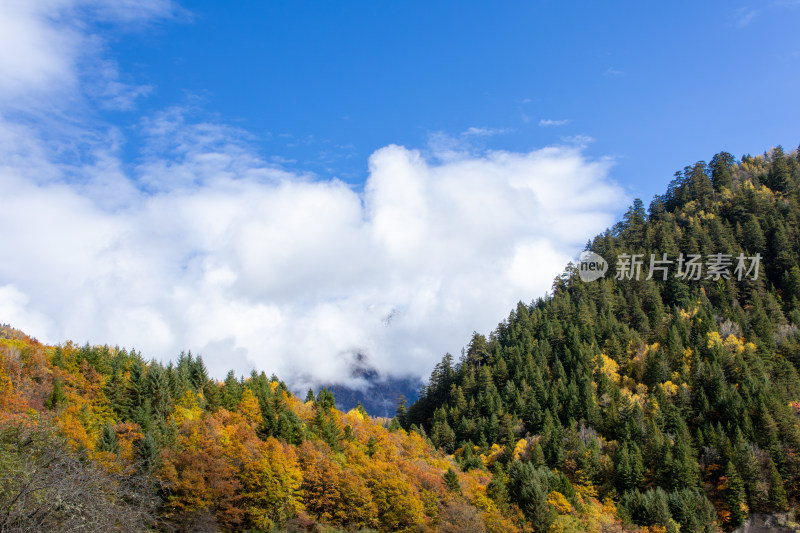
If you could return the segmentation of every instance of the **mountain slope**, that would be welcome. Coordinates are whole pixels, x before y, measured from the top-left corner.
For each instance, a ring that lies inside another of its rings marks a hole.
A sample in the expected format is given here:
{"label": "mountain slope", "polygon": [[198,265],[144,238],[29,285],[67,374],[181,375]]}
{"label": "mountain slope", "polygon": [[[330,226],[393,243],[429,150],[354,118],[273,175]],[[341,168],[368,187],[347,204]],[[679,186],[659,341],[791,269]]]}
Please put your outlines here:
{"label": "mountain slope", "polygon": [[[147,363],[138,353],[108,346],[45,345],[5,325],[0,332],[0,497],[0,528],[4,531],[79,530],[248,531],[522,531],[526,527],[518,508],[498,505],[489,495],[491,476],[482,468],[462,473],[454,459],[436,450],[420,434],[385,428],[359,408],[345,413],[337,409],[333,395],[325,389],[301,402],[276,378],[254,373],[246,379],[229,374],[223,383],[208,378],[201,358],[182,353],[175,364]],[[619,526],[613,510],[587,496],[572,518],[578,523]]]}
{"label": "mountain slope", "polygon": [[[800,493],[800,333],[800,156],[778,148],[763,156],[736,158],[724,152],[677,173],[666,194],[654,198],[647,213],[638,199],[625,215],[624,220],[589,243],[586,248],[604,258],[610,268],[600,280],[584,282],[573,264],[554,282],[552,295],[528,305],[522,303],[487,337],[476,333],[457,363],[449,353],[435,369],[418,402],[396,418],[406,428],[424,430],[436,446],[457,455],[477,445],[479,452],[498,444],[504,450],[494,470],[498,501],[518,505],[537,531],[545,531],[554,519],[546,503],[543,475],[554,470],[565,474],[573,490],[618,502],[623,518],[640,525],[695,531],[709,530],[715,521],[730,529],[742,523],[750,512],[782,512],[797,504]],[[691,253],[698,255],[699,275],[690,266]],[[651,256],[673,263],[655,263],[650,280]],[[632,266],[640,258],[643,264],[638,279]]]}

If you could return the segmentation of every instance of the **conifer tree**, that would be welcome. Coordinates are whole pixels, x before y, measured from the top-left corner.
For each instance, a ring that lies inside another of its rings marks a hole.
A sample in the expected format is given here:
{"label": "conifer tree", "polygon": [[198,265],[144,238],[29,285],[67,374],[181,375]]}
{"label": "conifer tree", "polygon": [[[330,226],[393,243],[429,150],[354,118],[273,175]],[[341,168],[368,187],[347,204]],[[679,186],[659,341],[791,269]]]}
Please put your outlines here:
{"label": "conifer tree", "polygon": [[67,403],[67,398],[60,379],[56,377],[53,382],[53,389],[46,403],[46,407],[49,409],[57,409],[62,407]]}
{"label": "conifer tree", "polygon": [[773,461],[769,459],[769,476],[768,480],[769,486],[769,504],[772,509],[783,511],[787,509],[788,505],[788,501],[783,480]]}
{"label": "conifer tree", "polygon": [[450,467],[443,476],[446,485],[448,489],[452,492],[457,493],[461,493],[461,488],[458,476],[455,471]]}
{"label": "conifer tree", "polygon": [[725,471],[725,478],[722,490],[730,516],[728,523],[733,526],[737,526],[743,523],[747,516],[748,510],[743,482],[733,464],[729,461],[726,466]]}
{"label": "conifer tree", "polygon": [[97,450],[108,452],[115,454],[119,452],[119,443],[117,434],[112,424],[108,423],[103,428],[103,430],[97,444]]}

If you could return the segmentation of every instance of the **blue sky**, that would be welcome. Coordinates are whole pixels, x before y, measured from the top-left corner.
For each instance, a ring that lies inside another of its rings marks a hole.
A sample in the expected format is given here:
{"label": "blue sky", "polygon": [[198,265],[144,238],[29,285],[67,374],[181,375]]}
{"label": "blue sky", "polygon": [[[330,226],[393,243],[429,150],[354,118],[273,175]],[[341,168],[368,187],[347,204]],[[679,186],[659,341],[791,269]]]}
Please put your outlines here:
{"label": "blue sky", "polygon": [[[252,133],[265,154],[293,161],[289,166],[358,184],[367,177],[366,159],[374,150],[392,143],[422,148],[439,132],[454,136],[473,128],[487,130],[476,145],[505,150],[526,150],[550,144],[592,139],[587,148],[588,155],[613,157],[617,164],[612,174],[634,195],[648,199],[663,191],[674,170],[725,149],[739,156],[783,143],[788,149],[796,146],[800,107],[793,104],[800,80],[800,42],[796,37],[800,6],[797,2],[750,3],[712,2],[645,3],[549,2],[251,2],[186,2],[184,14],[113,42],[110,53],[136,82],[153,85],[153,93],[142,100],[135,114],[112,119],[135,124],[138,115],[198,97],[204,112],[214,113]],[[543,128],[541,120],[567,123]]]}
{"label": "blue sky", "polygon": [[0,263],[0,320],[48,342],[74,341],[137,347],[146,357],[169,360],[185,349],[202,354],[215,377],[229,370],[275,372],[298,390],[328,380],[360,385],[350,374],[356,360],[364,360],[383,375],[425,377],[446,351],[458,354],[474,331],[489,333],[518,302],[542,297],[586,241],[618,220],[633,198],[663,193],[674,171],[724,149],[737,156],[797,145],[800,2],[607,3],[587,2],[173,2],[169,0],[6,0],[0,4],[0,227],[6,228]]}

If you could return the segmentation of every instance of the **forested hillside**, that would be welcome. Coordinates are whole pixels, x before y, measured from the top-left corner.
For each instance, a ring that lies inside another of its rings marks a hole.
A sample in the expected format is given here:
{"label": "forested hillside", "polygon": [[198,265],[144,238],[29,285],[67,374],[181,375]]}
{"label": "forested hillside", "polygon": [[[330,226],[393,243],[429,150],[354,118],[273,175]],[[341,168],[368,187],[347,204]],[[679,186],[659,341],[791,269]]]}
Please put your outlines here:
{"label": "forested hillside", "polygon": [[[583,282],[574,264],[555,280],[552,294],[529,305],[522,303],[487,337],[476,333],[457,362],[448,353],[437,366],[417,403],[397,415],[401,426],[426,433],[436,446],[455,455],[465,469],[483,467],[472,456],[498,445],[503,451],[495,464],[489,492],[499,506],[518,505],[534,531],[547,531],[557,516],[546,500],[554,471],[568,478],[567,500],[587,494],[617,503],[619,516],[628,522],[676,531],[708,531],[714,522],[728,530],[737,527],[753,512],[781,512],[796,506],[800,497],[800,251],[800,165],[797,152],[787,154],[779,147],[762,156],[736,158],[724,152],[677,172],[665,195],[654,198],[647,211],[638,199],[621,222],[587,244],[587,249],[605,258],[611,268],[597,281]],[[642,259],[641,274],[637,280],[633,263]],[[695,254],[694,264],[703,270],[690,271],[689,260]]]}
{"label": "forested hillside", "polygon": [[[621,222],[586,245],[611,267],[602,279],[586,282],[573,264],[554,282],[552,294],[517,308],[487,336],[475,333],[458,360],[446,354],[412,406],[400,405],[388,428],[371,419],[361,407],[341,413],[327,388],[299,399],[275,376],[255,372],[246,378],[229,373],[224,382],[209,378],[201,358],[188,353],[167,364],[146,360],[139,352],[110,346],[46,345],[6,325],[0,330],[0,531],[442,531],[451,532],[710,531],[734,529],[753,512],[775,512],[791,521],[800,491],[800,160],[778,148],[763,156],[736,158],[725,152],[683,170],[648,209],[637,200]],[[642,260],[640,276],[635,275],[637,258]],[[740,271],[740,255],[749,268]]]}
{"label": "forested hillside", "polygon": [[[325,389],[300,401],[277,378],[255,373],[245,379],[230,374],[223,383],[208,378],[202,359],[186,353],[168,365],[145,361],[139,352],[105,346],[45,345],[5,325],[0,332],[0,531],[357,531],[391,531],[511,532],[525,529],[519,509],[498,505],[491,495],[491,474],[484,468],[498,457],[497,447],[481,459],[481,467],[463,473],[454,459],[434,449],[421,435],[394,427],[391,431],[370,419],[360,407],[344,413],[336,409],[334,396]],[[620,525],[613,509],[587,497],[572,519],[590,529]],[[569,504],[554,495],[554,504],[564,512],[573,510]],[[564,477],[553,476],[557,487],[570,486]]]}

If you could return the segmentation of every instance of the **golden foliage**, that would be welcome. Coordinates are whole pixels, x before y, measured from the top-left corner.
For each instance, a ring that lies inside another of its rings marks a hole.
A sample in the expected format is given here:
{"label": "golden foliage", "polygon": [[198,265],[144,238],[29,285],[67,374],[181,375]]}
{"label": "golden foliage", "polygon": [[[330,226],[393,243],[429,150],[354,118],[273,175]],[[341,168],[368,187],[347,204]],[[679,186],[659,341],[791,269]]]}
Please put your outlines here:
{"label": "golden foliage", "polygon": [[573,510],[572,506],[569,502],[564,495],[557,491],[553,491],[548,494],[547,498],[547,502],[554,510],[557,514],[563,515],[570,514]]}
{"label": "golden foliage", "polygon": [[621,379],[618,373],[619,367],[618,363],[603,353],[600,353],[596,359],[596,364],[600,372],[611,380],[614,384],[619,384]]}
{"label": "golden foliage", "polygon": [[259,406],[258,401],[253,392],[249,388],[245,388],[238,409],[247,422],[254,426],[261,422],[261,410]]}
{"label": "golden foliage", "polygon": [[242,495],[246,511],[246,522],[255,528],[267,530],[275,526],[280,525],[304,509],[300,498],[301,492],[302,475],[296,455],[292,447],[282,444],[270,436],[259,448],[256,457],[244,465],[240,475],[243,490]]}
{"label": "golden foliage", "polygon": [[527,440],[523,438],[518,441],[514,448],[512,456],[512,460],[522,460],[525,456],[529,448],[529,444]]}

